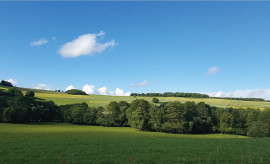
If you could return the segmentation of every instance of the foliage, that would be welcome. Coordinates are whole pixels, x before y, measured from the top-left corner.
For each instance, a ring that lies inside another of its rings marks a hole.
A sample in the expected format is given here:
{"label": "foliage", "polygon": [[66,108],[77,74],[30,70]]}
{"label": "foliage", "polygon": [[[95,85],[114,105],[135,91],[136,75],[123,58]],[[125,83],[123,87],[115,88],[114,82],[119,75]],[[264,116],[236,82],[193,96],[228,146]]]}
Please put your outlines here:
{"label": "foliage", "polygon": [[72,90],[67,90],[66,92],[67,94],[76,95],[87,95],[84,91],[76,89],[70,89]]}
{"label": "foliage", "polygon": [[150,130],[149,125],[150,114],[149,111],[150,106],[149,102],[143,99],[138,99],[133,101],[132,100],[128,113],[128,121],[130,126],[139,130]]}
{"label": "foliage", "polygon": [[159,103],[159,99],[157,98],[153,98],[152,101],[154,103]]}
{"label": "foliage", "polygon": [[0,83],[0,85],[9,87],[13,87],[12,83],[8,82],[9,81],[2,80]]}
{"label": "foliage", "polygon": [[249,101],[267,101],[265,99],[259,98],[244,98],[230,97],[213,97],[211,98],[222,99],[234,100]]}
{"label": "foliage", "polygon": [[247,134],[247,136],[252,137],[267,137],[267,136],[269,132],[265,126],[262,122],[253,122],[253,123],[249,130]]}
{"label": "foliage", "polygon": [[184,102],[174,101],[166,103],[152,104],[144,99],[139,99],[133,100],[130,104],[126,101],[112,101],[105,107],[93,107],[84,102],[80,103],[56,106],[52,101],[42,101],[39,99],[29,96],[22,96],[22,92],[17,88],[9,88],[8,91],[1,91],[0,98],[0,121],[7,122],[23,123],[28,122],[59,121],[77,124],[83,124],[109,126],[130,126],[141,131],[153,131],[173,133],[183,133],[202,134],[220,132],[230,134],[248,135],[253,136],[258,132],[258,136],[269,136],[270,126],[270,109],[261,110],[250,108],[246,109],[238,108],[219,108],[213,107],[203,102],[196,103],[191,101]]}
{"label": "foliage", "polygon": [[11,88],[9,88],[7,92],[10,96],[23,96],[23,94],[21,90],[17,88],[13,87]]}
{"label": "foliage", "polygon": [[29,90],[29,91],[26,92],[25,96],[30,97],[34,97],[35,95],[35,93],[34,92]]}
{"label": "foliage", "polygon": [[167,92],[163,93],[140,93],[142,94],[138,93],[131,93],[130,97],[131,96],[136,97],[136,96],[149,97],[186,97],[201,98],[208,98],[209,96],[205,94],[195,93],[190,93],[178,92],[172,93],[174,92]]}
{"label": "foliage", "polygon": [[254,118],[254,122],[253,122],[251,127],[248,132],[247,135],[251,137],[270,137],[270,108],[268,108],[264,110],[259,114],[259,117],[257,121]]}
{"label": "foliage", "polygon": [[58,106],[57,106],[51,101],[37,101],[34,99],[30,97],[17,96],[12,99],[7,100],[7,107],[3,110],[2,119],[5,122],[23,123],[30,122],[51,121],[59,120],[58,119],[59,116],[58,111]]}

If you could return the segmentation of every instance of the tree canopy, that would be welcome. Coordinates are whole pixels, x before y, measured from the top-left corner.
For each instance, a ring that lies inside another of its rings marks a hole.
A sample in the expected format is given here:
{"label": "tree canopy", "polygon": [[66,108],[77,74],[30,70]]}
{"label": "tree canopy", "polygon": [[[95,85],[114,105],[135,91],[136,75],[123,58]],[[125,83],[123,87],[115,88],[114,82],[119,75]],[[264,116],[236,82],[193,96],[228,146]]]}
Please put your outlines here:
{"label": "tree canopy", "polygon": [[76,89],[70,89],[72,90],[67,90],[66,93],[73,95],[87,95],[84,91]]}
{"label": "tree canopy", "polygon": [[4,86],[13,87],[12,83],[8,82],[9,81],[2,80],[0,83],[0,85]]}

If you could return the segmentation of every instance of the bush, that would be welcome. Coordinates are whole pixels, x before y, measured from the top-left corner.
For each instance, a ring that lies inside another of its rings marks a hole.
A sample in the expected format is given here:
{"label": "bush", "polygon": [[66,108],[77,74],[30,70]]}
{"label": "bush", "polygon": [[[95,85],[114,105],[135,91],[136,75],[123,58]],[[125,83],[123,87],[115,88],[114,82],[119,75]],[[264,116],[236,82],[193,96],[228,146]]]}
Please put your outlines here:
{"label": "bush", "polygon": [[27,97],[34,97],[35,95],[36,94],[32,91],[27,91],[25,95]]}
{"label": "bush", "polygon": [[153,98],[152,101],[154,103],[159,103],[159,99],[157,98]]}
{"label": "bush", "polygon": [[8,90],[8,94],[11,96],[23,96],[23,95],[22,91],[17,88],[9,88]]}

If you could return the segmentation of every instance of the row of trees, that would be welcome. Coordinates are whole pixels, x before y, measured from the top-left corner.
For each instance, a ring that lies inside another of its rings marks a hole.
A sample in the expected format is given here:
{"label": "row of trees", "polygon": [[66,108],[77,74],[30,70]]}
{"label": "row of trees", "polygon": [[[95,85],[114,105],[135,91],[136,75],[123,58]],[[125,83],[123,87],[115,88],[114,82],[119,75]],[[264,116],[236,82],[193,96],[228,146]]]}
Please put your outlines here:
{"label": "row of trees", "polygon": [[267,101],[265,99],[259,98],[243,98],[229,97],[211,97],[213,98],[222,99],[235,100],[250,101]]}
{"label": "row of trees", "polygon": [[159,106],[152,104],[145,100],[141,99],[137,99],[128,104],[126,101],[114,102],[116,101],[111,102],[105,107],[87,107],[87,103],[60,106],[62,121],[78,124],[103,125],[104,126],[130,126],[139,130],[146,131],[155,131],[173,133],[189,133],[194,134],[217,133],[219,132],[229,134],[247,135],[255,137],[270,136],[270,109],[261,110],[257,109],[216,108],[202,102],[197,104],[193,102],[187,102],[183,103],[175,101],[176,102],[170,102]]}
{"label": "row of trees", "polygon": [[[205,94],[195,93],[190,93],[178,92],[172,93],[174,92],[167,92],[163,93],[131,93],[130,96],[137,97],[135,96],[148,97],[184,97],[201,98],[209,98],[209,95]],[[251,101],[266,101],[265,99],[259,98],[243,98],[227,97],[214,97],[212,98],[225,99],[234,100]]]}
{"label": "row of trees", "polygon": [[[0,89],[0,96],[23,96],[23,94],[21,90],[15,87],[11,87],[13,88],[10,88],[7,90]],[[35,95],[36,94],[32,91],[28,90],[25,95],[27,97],[34,97]]]}
{"label": "row of trees", "polygon": [[0,93],[0,121],[5,122],[21,123],[32,122],[52,121],[56,121],[60,119],[59,111],[59,107],[56,105],[51,101],[42,101],[38,100],[33,96],[35,95],[33,91],[27,91],[25,95],[17,88],[9,88],[8,91],[3,91],[3,89]]}
{"label": "row of trees", "polygon": [[173,93],[175,92],[167,92],[163,93],[131,93],[130,97],[131,96],[135,96],[134,97],[138,96],[147,97],[186,97],[201,98],[208,98],[209,96],[205,94],[195,93],[191,93],[177,92]]}
{"label": "row of trees", "polygon": [[220,132],[230,134],[248,135],[255,137],[261,137],[270,136],[270,109],[265,109],[262,111],[258,109],[252,109],[216,108],[202,102],[199,103],[189,102],[182,103],[177,101],[159,104],[160,105],[153,104],[143,99],[137,99],[129,103],[125,101],[118,102],[114,101],[110,102],[106,107],[90,107],[85,103],[56,106],[52,101],[43,101],[35,98],[34,96],[24,95],[16,88],[11,88],[7,91],[1,91],[0,98],[0,120],[3,122],[9,122],[24,123],[29,122],[56,121],[67,122],[77,124],[83,124],[109,126],[129,126],[142,131],[153,131],[173,133],[206,134],[204,133],[216,133]]}

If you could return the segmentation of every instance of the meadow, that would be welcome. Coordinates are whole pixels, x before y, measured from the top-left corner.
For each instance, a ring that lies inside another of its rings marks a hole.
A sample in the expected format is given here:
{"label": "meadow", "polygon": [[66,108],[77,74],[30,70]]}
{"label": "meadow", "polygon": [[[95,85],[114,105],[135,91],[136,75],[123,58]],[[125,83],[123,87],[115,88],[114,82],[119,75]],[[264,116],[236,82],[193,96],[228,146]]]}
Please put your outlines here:
{"label": "meadow", "polygon": [[0,123],[0,163],[26,163],[30,164],[35,163],[112,163],[203,163],[270,163],[270,138],[250,138],[242,136],[219,134],[196,135],[178,134],[170,134],[155,132],[142,132],[132,128],[124,127],[105,127],[95,126],[77,125],[62,123],[48,123],[26,124],[14,124]]}
{"label": "meadow", "polygon": [[[86,102],[89,106],[104,106],[108,104],[109,102],[114,101],[126,101],[130,103],[133,100],[142,98],[150,102],[152,101],[152,97],[142,97],[122,96],[118,96],[96,95],[70,95],[66,93],[41,90],[34,89],[20,88],[24,93],[28,90],[31,90],[35,92],[35,96],[42,99],[54,101],[57,105],[62,105],[69,104]],[[175,97],[158,97],[158,98],[161,102],[178,101],[183,102],[190,101],[194,101],[195,103],[204,102],[212,106],[220,107],[227,108],[225,107],[243,108],[247,108],[249,107],[254,108],[258,108],[262,109],[268,107],[270,107],[270,102],[254,101],[231,100],[226,99],[208,98],[197,98]],[[0,89],[6,89],[8,88],[0,86]]]}

